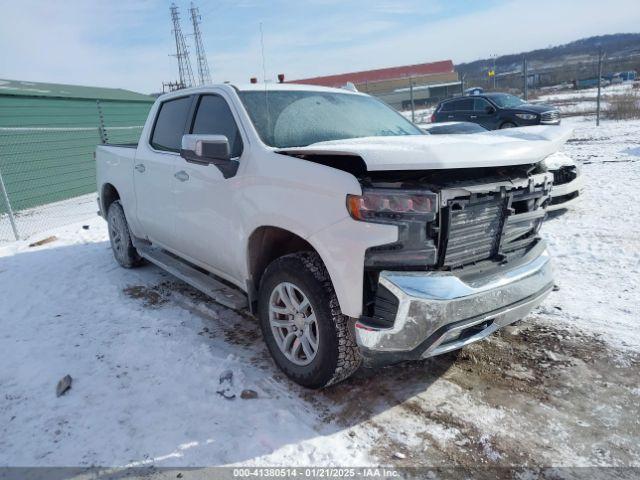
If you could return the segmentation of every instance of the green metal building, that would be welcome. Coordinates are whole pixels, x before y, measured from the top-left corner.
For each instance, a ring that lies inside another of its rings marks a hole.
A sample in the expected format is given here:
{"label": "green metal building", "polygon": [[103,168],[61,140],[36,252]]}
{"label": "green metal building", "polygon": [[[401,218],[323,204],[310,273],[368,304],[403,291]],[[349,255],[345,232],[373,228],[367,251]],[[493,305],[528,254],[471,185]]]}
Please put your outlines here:
{"label": "green metal building", "polygon": [[[0,79],[0,171],[13,211],[21,211],[32,207],[89,193],[95,191],[95,166],[93,153],[97,144],[107,141],[113,143],[137,142],[149,110],[155,98],[127,90],[7,80]],[[5,203],[0,197],[0,214],[8,212]]]}

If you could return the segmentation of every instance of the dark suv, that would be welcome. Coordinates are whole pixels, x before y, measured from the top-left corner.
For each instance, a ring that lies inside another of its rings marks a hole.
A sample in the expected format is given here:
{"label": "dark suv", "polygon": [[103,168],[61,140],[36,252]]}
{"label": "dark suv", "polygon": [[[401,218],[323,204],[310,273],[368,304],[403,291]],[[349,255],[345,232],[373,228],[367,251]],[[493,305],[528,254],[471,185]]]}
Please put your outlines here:
{"label": "dark suv", "polygon": [[545,125],[560,125],[560,113],[555,107],[539,104],[529,104],[515,96],[503,93],[487,93],[478,95],[459,97],[442,101],[437,106],[431,118],[433,122],[441,122],[460,121],[477,123],[490,130],[506,128],[544,124]]}

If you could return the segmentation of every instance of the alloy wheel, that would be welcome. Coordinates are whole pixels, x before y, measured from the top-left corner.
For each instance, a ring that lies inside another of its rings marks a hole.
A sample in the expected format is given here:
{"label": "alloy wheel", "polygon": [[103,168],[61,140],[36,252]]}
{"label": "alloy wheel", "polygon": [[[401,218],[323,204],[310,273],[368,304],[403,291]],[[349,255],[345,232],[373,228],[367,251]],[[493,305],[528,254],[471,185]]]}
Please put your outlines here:
{"label": "alloy wheel", "polygon": [[303,291],[293,283],[287,282],[282,282],[273,289],[269,302],[269,320],[271,329],[279,349],[288,360],[297,365],[303,366],[311,363],[316,356],[319,344],[319,336],[317,320],[312,305]]}

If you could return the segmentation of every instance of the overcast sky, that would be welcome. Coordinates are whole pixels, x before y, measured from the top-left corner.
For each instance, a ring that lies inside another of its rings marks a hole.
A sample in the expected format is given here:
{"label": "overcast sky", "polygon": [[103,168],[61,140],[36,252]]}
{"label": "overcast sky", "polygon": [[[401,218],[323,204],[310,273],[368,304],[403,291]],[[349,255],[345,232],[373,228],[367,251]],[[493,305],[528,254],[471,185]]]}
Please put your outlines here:
{"label": "overcast sky", "polygon": [[[278,73],[284,73],[288,79],[448,59],[458,63],[499,54],[513,53],[564,43],[588,36],[612,33],[640,31],[640,0],[397,0],[264,0],[194,0],[201,13],[205,47],[213,80],[245,82],[253,75],[263,79],[260,43],[260,21],[263,25],[267,79],[274,79]],[[176,60],[170,54],[174,49],[168,0],[68,0],[64,1],[0,0],[0,78],[125,88],[148,93],[161,90],[162,81],[177,80]],[[178,0],[184,33],[191,33],[188,0]],[[195,73],[195,59],[192,55],[192,64]]]}

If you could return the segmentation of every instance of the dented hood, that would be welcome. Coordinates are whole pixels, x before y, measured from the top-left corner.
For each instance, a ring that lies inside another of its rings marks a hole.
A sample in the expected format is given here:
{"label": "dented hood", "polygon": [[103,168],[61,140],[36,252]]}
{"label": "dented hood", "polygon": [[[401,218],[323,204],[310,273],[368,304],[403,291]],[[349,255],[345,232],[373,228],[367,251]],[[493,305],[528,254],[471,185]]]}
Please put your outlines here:
{"label": "dented hood", "polygon": [[419,170],[492,167],[537,163],[558,150],[572,134],[572,129],[559,126],[533,126],[471,134],[396,136],[358,138],[314,143],[308,146],[276,150],[281,153],[300,155],[350,155],[362,157],[369,171],[400,170]]}

